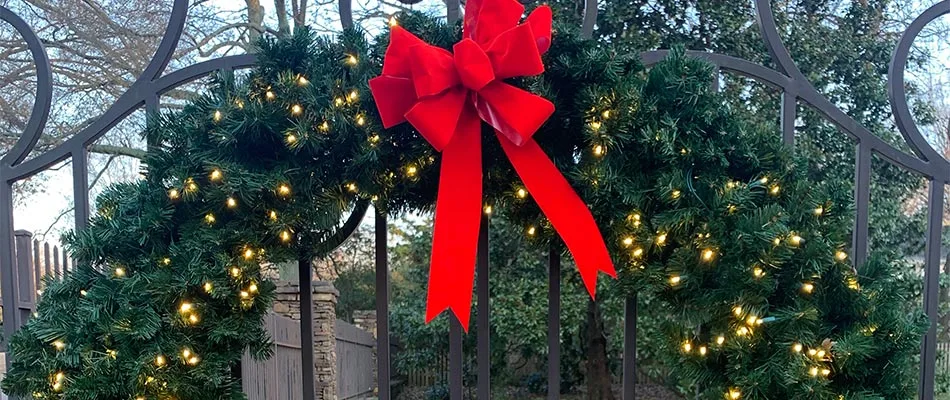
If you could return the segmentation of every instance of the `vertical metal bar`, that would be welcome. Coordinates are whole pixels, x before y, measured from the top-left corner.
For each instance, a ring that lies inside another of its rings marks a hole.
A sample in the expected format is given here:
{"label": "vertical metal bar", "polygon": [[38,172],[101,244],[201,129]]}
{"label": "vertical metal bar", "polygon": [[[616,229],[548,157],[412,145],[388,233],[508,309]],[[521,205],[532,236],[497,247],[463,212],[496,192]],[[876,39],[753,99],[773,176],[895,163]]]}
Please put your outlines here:
{"label": "vertical metal bar", "polygon": [[86,226],[89,218],[90,205],[89,200],[88,165],[88,151],[83,145],[72,152],[74,195],[74,205],[75,225],[77,229],[81,229]]}
{"label": "vertical metal bar", "polygon": [[547,399],[552,400],[560,399],[560,307],[561,265],[560,252],[556,241],[551,244],[549,251],[548,296],[548,345],[549,349],[548,358],[548,369],[547,373],[548,387]]}
{"label": "vertical metal bar", "polygon": [[460,14],[460,0],[444,0],[446,7],[446,11],[447,21],[449,25],[453,25],[459,20]]}
{"label": "vertical metal bar", "polygon": [[[17,314],[14,309],[16,295],[14,254],[12,182],[0,182],[0,297],[2,297],[2,306],[3,321],[10,321],[2,325],[5,338],[11,338],[17,330]],[[13,359],[12,354],[8,353],[6,359],[6,369],[10,370]],[[8,340],[4,340],[2,344],[4,351]]]}
{"label": "vertical metal bar", "polygon": [[625,304],[624,331],[623,358],[622,400],[634,400],[636,397],[636,382],[637,378],[636,365],[636,360],[637,356],[636,352],[637,316],[637,295],[635,294],[627,298]]}
{"label": "vertical metal bar", "polygon": [[490,302],[489,279],[490,275],[489,252],[489,219],[487,214],[483,214],[478,244],[477,267],[477,298],[478,302],[477,317],[477,399],[490,400],[491,380],[490,326]]}
{"label": "vertical metal bar", "polygon": [[449,337],[449,388],[451,400],[462,400],[464,384],[463,379],[464,366],[463,363],[463,345],[462,341],[463,329],[461,323],[455,315],[450,313],[449,316],[449,324],[450,328]]}
{"label": "vertical metal bar", "polygon": [[856,207],[855,222],[855,226],[853,234],[853,256],[855,268],[858,268],[866,262],[868,254],[869,226],[869,214],[870,192],[871,180],[870,175],[872,154],[869,146],[859,142],[856,152],[855,193],[855,203]]}
{"label": "vertical metal bar", "polygon": [[299,277],[300,311],[301,353],[302,377],[302,399],[306,400],[315,399],[315,385],[313,329],[313,303],[312,296],[313,292],[312,279],[312,267],[309,259],[299,259],[298,264]]}
{"label": "vertical metal bar", "polygon": [[375,216],[375,250],[376,284],[377,334],[377,374],[378,396],[380,400],[390,400],[391,396],[390,391],[391,379],[389,321],[388,307],[389,295],[388,254],[388,227],[386,213],[377,208]]}
{"label": "vertical metal bar", "polygon": [[797,117],[797,96],[786,91],[782,92],[781,101],[780,123],[782,132],[783,143],[790,147],[794,146],[795,138],[795,121]]}
{"label": "vertical metal bar", "polygon": [[924,290],[924,307],[931,324],[923,340],[921,354],[921,364],[919,396],[923,400],[933,400],[935,396],[935,370],[936,356],[938,309],[941,254],[941,235],[943,228],[943,208],[945,192],[945,187],[942,182],[932,179],[930,183],[927,236],[925,255]]}

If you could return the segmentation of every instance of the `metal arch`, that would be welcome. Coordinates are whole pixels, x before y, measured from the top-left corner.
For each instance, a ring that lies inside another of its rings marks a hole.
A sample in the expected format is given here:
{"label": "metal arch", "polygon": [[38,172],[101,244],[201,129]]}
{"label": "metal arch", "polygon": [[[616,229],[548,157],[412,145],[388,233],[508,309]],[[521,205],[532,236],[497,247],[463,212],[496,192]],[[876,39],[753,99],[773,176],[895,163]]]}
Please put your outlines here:
{"label": "metal arch", "polygon": [[184,27],[187,15],[188,7],[188,0],[175,0],[168,24],[162,39],[155,53],[147,66],[136,82],[147,81],[152,81],[161,75],[169,63],[180,40]]}
{"label": "metal arch", "polygon": [[52,165],[70,157],[74,150],[88,146],[134,111],[141,107],[149,97],[158,96],[183,84],[203,77],[217,70],[246,68],[254,65],[257,56],[245,54],[214,59],[195,64],[161,77],[153,81],[139,81],[134,84],[108,109],[93,123],[57,147],[23,163],[10,168],[7,179],[12,180],[24,179],[40,172]]}
{"label": "metal arch", "polygon": [[48,120],[51,107],[52,95],[52,76],[51,65],[45,47],[36,34],[25,21],[6,7],[0,6],[0,19],[10,24],[24,39],[29,49],[36,69],[37,79],[37,85],[34,103],[29,120],[20,137],[10,151],[0,160],[0,164],[9,165],[14,165],[21,162],[35,146],[41,136]]}
{"label": "metal arch", "polygon": [[[925,161],[903,152],[873,134],[852,118],[846,115],[823,96],[815,91],[799,91],[798,97],[833,123],[854,138],[863,141],[872,149],[886,159],[895,164],[936,179],[946,183],[950,179],[946,171],[940,169],[940,165]],[[697,51],[686,51],[689,55],[709,61],[723,70],[730,71],[754,79],[771,87],[788,92],[793,92],[796,87],[800,89],[802,85],[792,78],[780,72],[746,60],[722,54]],[[662,60],[670,52],[666,50],[658,50],[641,53],[641,60],[645,66],[651,66]]]}
{"label": "metal arch", "polygon": [[921,157],[929,161],[947,160],[942,156],[923,138],[911,114],[907,101],[904,73],[912,44],[925,25],[944,15],[950,14],[950,0],[947,0],[932,6],[915,19],[902,35],[891,61],[889,68],[887,89],[892,111],[897,125],[900,131],[913,150]]}
{"label": "metal arch", "polygon": [[369,201],[364,199],[357,202],[353,210],[348,218],[343,225],[326,240],[318,245],[317,252],[322,253],[328,253],[335,250],[349,239],[357,230],[364,219],[370,205]]}

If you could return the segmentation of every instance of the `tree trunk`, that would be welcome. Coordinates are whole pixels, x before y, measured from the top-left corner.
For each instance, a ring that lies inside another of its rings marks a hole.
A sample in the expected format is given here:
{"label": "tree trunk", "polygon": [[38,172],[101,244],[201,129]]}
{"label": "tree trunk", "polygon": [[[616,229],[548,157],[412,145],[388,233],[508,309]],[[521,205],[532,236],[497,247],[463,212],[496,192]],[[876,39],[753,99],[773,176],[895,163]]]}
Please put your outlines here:
{"label": "tree trunk", "polygon": [[279,36],[284,37],[289,36],[290,32],[290,27],[288,19],[287,11],[286,2],[285,0],[275,0],[275,9],[277,14],[278,22],[278,32]]}
{"label": "tree trunk", "polygon": [[246,0],[247,8],[248,22],[251,27],[248,32],[249,41],[253,44],[257,43],[263,31],[263,18],[264,12],[259,0]]}
{"label": "tree trunk", "polygon": [[306,21],[308,3],[308,0],[292,0],[292,6],[294,25],[294,30],[299,29],[306,25]]}
{"label": "tree trunk", "polygon": [[607,354],[607,340],[604,330],[604,322],[597,302],[591,298],[588,303],[587,318],[587,362],[587,370],[586,377],[589,400],[614,400],[611,384],[611,377],[609,369]]}

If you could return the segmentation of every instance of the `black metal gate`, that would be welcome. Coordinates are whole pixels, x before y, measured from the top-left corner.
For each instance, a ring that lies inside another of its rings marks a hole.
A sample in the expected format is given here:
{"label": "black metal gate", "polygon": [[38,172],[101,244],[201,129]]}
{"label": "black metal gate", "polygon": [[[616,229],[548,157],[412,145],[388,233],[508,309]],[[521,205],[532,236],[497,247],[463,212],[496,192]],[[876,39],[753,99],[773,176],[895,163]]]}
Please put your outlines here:
{"label": "black metal gate", "polygon": [[[708,52],[690,52],[717,65],[721,70],[751,78],[781,93],[780,121],[783,142],[793,147],[798,104],[809,106],[856,142],[855,193],[856,214],[852,247],[854,263],[861,264],[867,259],[872,156],[876,155],[891,164],[924,177],[929,185],[924,281],[924,309],[931,321],[937,320],[943,209],[946,184],[950,183],[950,163],[926,141],[913,121],[905,93],[904,74],[912,43],[927,23],[950,13],[950,0],[938,3],[916,18],[903,35],[892,58],[888,78],[888,92],[896,124],[913,154],[903,152],[876,136],[821,95],[799,70],[782,41],[768,0],[754,0],[758,23],[776,69],[768,68],[743,59]],[[72,161],[76,227],[82,229],[89,217],[88,148],[92,143],[133,112],[141,108],[151,112],[159,110],[159,95],[216,71],[252,67],[256,61],[253,55],[228,56],[206,61],[169,73],[163,74],[182,35],[188,6],[188,0],[175,0],[168,25],[157,51],[143,72],[129,89],[99,118],[61,145],[32,159],[25,160],[44,131],[52,101],[52,79],[50,63],[42,42],[27,24],[7,8],[0,7],[0,19],[11,25],[22,36],[32,55],[37,73],[37,91],[33,111],[21,137],[0,162],[0,286],[2,290],[4,333],[8,338],[28,320],[35,306],[35,296],[29,273],[15,270],[14,258],[13,185],[67,159]],[[387,215],[377,213],[375,219],[379,398],[390,399],[391,367],[388,314],[389,285],[387,247]],[[477,363],[477,398],[490,399],[490,303],[488,297],[488,228],[487,217],[479,238],[476,291],[478,298],[476,359]],[[548,399],[558,399],[560,377],[559,364],[560,260],[558,251],[549,253]],[[637,310],[634,296],[626,301],[623,349],[623,399],[635,399]],[[934,322],[922,342],[919,398],[934,400],[936,349],[936,326]],[[449,388],[452,399],[461,399],[463,391],[463,367],[462,328],[457,320],[450,324]],[[590,36],[596,22],[597,0],[586,0],[582,31]],[[358,226],[368,208],[364,202],[354,212],[338,237],[342,242]],[[353,27],[352,0],[339,0],[341,22],[346,27]],[[460,0],[445,0],[447,21],[454,22],[460,17]],[[666,50],[642,53],[643,62],[648,66],[664,58]],[[301,320],[310,321],[312,302],[302,297]],[[313,374],[304,381],[304,398],[313,398]],[[310,269],[308,265],[301,268],[301,282],[309,281]],[[302,324],[302,337],[312,337],[311,324]],[[313,366],[312,354],[304,350],[303,364]]]}

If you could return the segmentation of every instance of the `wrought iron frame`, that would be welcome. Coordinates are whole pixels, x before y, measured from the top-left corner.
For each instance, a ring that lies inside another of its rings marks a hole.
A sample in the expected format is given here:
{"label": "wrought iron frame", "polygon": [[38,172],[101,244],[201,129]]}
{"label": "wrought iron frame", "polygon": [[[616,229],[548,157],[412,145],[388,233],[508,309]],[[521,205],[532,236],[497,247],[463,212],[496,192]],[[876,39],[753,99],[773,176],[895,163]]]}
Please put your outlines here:
{"label": "wrought iron frame", "polygon": [[[883,141],[820,94],[797,67],[779,35],[769,0],[753,0],[760,29],[776,69],[726,55],[694,51],[689,54],[708,60],[722,70],[745,76],[781,92],[780,121],[783,143],[794,147],[798,103],[809,106],[855,141],[855,194],[856,214],[852,247],[853,259],[857,266],[867,260],[871,169],[872,156],[877,155],[889,163],[920,175],[929,182],[928,214],[924,266],[924,312],[935,322],[937,315],[945,187],[950,181],[950,163],[927,142],[914,122],[907,101],[904,75],[911,46],[926,24],[950,12],[950,0],[944,0],[921,13],[904,32],[893,55],[888,74],[888,94],[897,127],[913,153],[909,154]],[[144,107],[149,114],[158,111],[160,95],[216,71],[246,68],[255,65],[255,55],[226,56],[198,63],[170,73],[165,72],[184,29],[189,0],[174,0],[169,22],[158,48],[140,77],[97,120],[55,148],[28,160],[45,128],[52,103],[52,70],[44,45],[27,23],[7,8],[0,7],[0,20],[10,24],[26,42],[37,71],[37,89],[33,111],[21,137],[0,161],[0,286],[3,303],[4,334],[8,338],[26,322],[35,308],[35,294],[28,271],[16,271],[14,257],[13,185],[65,160],[72,159],[76,228],[84,227],[90,215],[88,185],[88,147],[132,112]],[[377,212],[375,220],[378,333],[378,378],[380,399],[390,399],[391,367],[388,312],[389,287],[387,238],[388,232],[387,215]],[[477,349],[477,399],[490,399],[489,337],[490,303],[488,296],[488,221],[486,217],[479,239],[476,292],[478,297]],[[549,254],[549,310],[548,399],[559,398],[560,326],[560,252],[552,248]],[[626,301],[623,350],[623,399],[634,399],[636,375],[636,297]],[[936,323],[932,323],[922,343],[919,395],[923,400],[933,400],[936,356]],[[462,399],[462,327],[455,320],[450,325],[450,393],[452,399]],[[361,222],[369,206],[361,202],[328,246],[334,247],[344,242]],[[585,0],[582,33],[590,37],[597,19],[597,0]],[[354,26],[351,0],[338,0],[342,25],[347,28]],[[452,24],[461,16],[460,0],[445,0],[447,20]],[[641,53],[645,65],[650,66],[665,57],[666,50]],[[313,374],[302,382],[304,398],[314,398]],[[301,320],[310,320],[313,305],[302,295]],[[308,282],[311,272],[308,265],[301,265],[300,283]],[[313,353],[303,348],[303,364],[313,366]],[[312,337],[312,326],[301,324],[302,337]]]}

